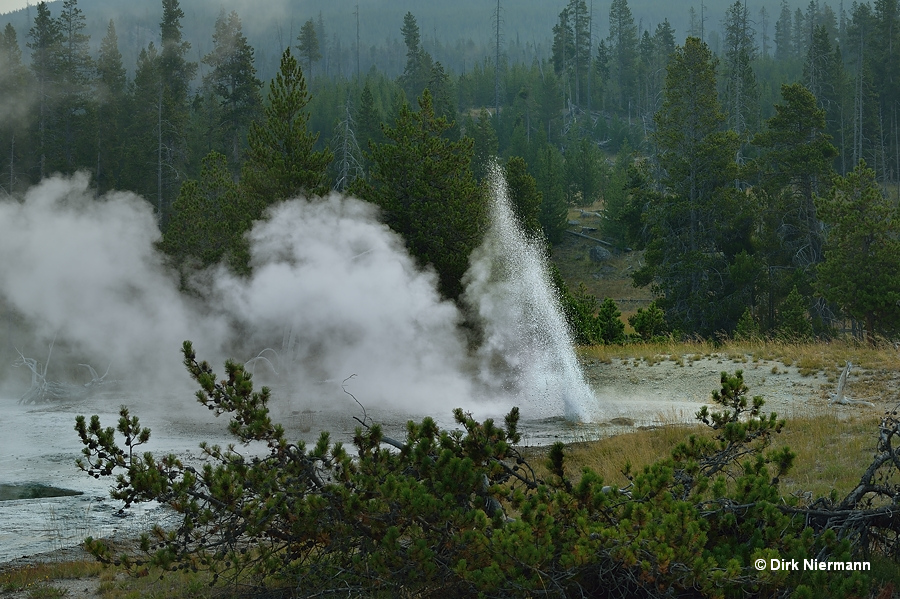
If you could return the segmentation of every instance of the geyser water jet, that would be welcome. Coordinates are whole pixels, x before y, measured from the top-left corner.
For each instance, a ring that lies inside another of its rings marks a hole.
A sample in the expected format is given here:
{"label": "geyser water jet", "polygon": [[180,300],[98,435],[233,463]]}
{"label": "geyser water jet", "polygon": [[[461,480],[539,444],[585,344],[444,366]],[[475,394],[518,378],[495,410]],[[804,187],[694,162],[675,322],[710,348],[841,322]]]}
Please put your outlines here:
{"label": "geyser water jet", "polygon": [[552,284],[540,240],[528,238],[520,226],[511,208],[508,190],[501,168],[494,162],[489,172],[491,224],[484,242],[473,254],[470,268],[466,275],[466,300],[478,314],[483,325],[484,337],[477,354],[482,363],[480,383],[494,388],[498,393],[511,395],[514,401],[522,403],[523,415],[527,418],[564,415],[569,421],[592,422],[600,415],[598,402],[586,382],[575,354],[571,335],[561,309],[556,291]]}
{"label": "geyser water jet", "polygon": [[181,341],[191,338],[200,355],[215,365],[230,357],[245,361],[282,338],[285,329],[295,332],[291,384],[275,404],[291,410],[328,408],[354,412],[357,408],[339,383],[354,373],[351,390],[365,405],[389,407],[404,415],[445,415],[458,406],[482,415],[520,405],[525,419],[563,416],[574,421],[596,420],[599,407],[583,379],[538,244],[525,238],[509,209],[503,174],[493,169],[492,224],[483,245],[472,256],[465,300],[484,331],[482,348],[470,353],[459,325],[463,319],[455,305],[438,296],[434,271],[418,269],[399,238],[382,223],[373,205],[342,196],[282,202],[248,233],[254,270],[250,278],[235,277],[223,266],[193,274],[194,294],[183,294],[179,280],[155,247],[160,235],[150,204],[133,194],[116,191],[97,198],[86,174],[52,177],[29,190],[21,201],[0,200],[0,275],[0,308],[21,319],[5,343],[10,366],[16,344],[27,355],[43,353],[52,338],[69,352],[54,352],[53,375],[63,381],[66,362],[112,364],[109,377],[126,381],[139,398],[135,413],[169,411],[159,398],[188,403],[193,386],[179,362]]}

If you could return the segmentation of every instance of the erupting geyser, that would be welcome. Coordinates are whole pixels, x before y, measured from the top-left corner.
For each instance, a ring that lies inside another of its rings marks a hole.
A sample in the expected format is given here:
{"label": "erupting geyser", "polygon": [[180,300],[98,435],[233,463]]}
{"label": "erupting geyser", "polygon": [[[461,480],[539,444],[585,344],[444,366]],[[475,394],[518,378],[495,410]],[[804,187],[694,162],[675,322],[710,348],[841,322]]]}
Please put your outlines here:
{"label": "erupting geyser", "polygon": [[501,387],[496,391],[513,395],[514,400],[523,400],[528,409],[527,416],[557,416],[561,413],[569,420],[580,422],[594,421],[598,415],[598,403],[586,382],[574,352],[572,339],[551,281],[540,240],[528,238],[519,225],[510,205],[506,183],[501,170],[495,162],[491,169],[491,225],[484,242],[473,254],[466,278],[466,298],[479,315],[484,325],[484,339],[478,353],[482,363],[482,384]]}
{"label": "erupting geyser", "polygon": [[373,205],[340,195],[280,203],[248,233],[254,273],[249,278],[236,277],[223,266],[193,273],[188,284],[195,291],[188,294],[155,245],[160,236],[150,204],[133,194],[118,191],[97,198],[86,174],[52,177],[29,190],[21,200],[0,199],[0,274],[0,309],[20,323],[10,328],[1,353],[11,367],[18,348],[26,355],[44,355],[52,339],[57,341],[49,377],[63,380],[74,364],[111,364],[110,379],[127,380],[129,389],[138,394],[135,413],[164,410],[160,396],[189,401],[191,384],[179,361],[182,340],[191,339],[201,356],[217,366],[227,357],[247,360],[291,330],[290,366],[280,373],[287,392],[275,399],[288,408],[356,410],[339,383],[355,373],[351,389],[365,405],[386,407],[410,416],[447,414],[458,405],[478,415],[520,405],[524,420],[561,416],[583,422],[598,419],[598,403],[585,383],[537,241],[526,239],[510,209],[502,172],[495,166],[492,173],[492,223],[482,246],[474,252],[465,281],[470,323],[477,321],[482,335],[479,349],[470,352],[459,324],[464,320],[456,305],[439,297],[434,271],[418,269],[401,239],[382,223]]}

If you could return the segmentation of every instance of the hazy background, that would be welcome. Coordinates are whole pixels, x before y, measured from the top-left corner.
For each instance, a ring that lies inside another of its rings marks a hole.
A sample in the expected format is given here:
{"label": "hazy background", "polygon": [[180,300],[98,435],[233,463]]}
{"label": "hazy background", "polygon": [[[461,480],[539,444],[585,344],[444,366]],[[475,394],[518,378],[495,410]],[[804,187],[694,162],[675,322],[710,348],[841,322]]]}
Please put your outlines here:
{"label": "hazy background", "polygon": [[[495,0],[458,0],[453,3],[415,0],[268,0],[264,3],[241,0],[182,0],[184,38],[192,43],[190,59],[198,60],[212,49],[213,24],[220,10],[239,12],[249,42],[255,49],[258,74],[264,81],[274,76],[283,47],[294,43],[303,23],[310,18],[321,23],[324,37],[319,43],[330,45],[318,68],[328,69],[330,75],[345,75],[356,69],[357,6],[359,12],[360,68],[365,74],[373,65],[392,78],[403,72],[406,51],[400,32],[404,14],[411,11],[417,19],[424,49],[451,71],[468,72],[476,63],[493,56]],[[132,72],[140,49],[158,38],[162,2],[123,2],[119,0],[80,0],[78,4],[86,18],[92,46],[98,47],[110,19],[115,19],[124,66]],[[501,2],[503,51],[511,63],[524,62],[529,65],[534,57],[546,58],[550,52],[552,29],[567,2],[560,0],[505,0]],[[686,37],[689,24],[689,10],[693,7],[699,19],[702,0],[633,0],[628,3],[638,29],[651,31],[666,17],[676,30],[676,39],[680,44]],[[36,11],[17,0],[0,0],[0,11],[18,10],[0,17],[0,27],[10,21],[16,29],[23,48]],[[714,50],[729,0],[703,1],[707,40]],[[610,0],[587,1],[589,9],[593,3],[593,35],[595,44],[608,35]],[[764,6],[769,15],[768,34],[771,38],[780,8],[778,0],[748,1],[748,10],[755,20]],[[48,3],[52,15],[59,15],[62,1]],[[790,9],[807,7],[803,0],[789,0]],[[757,34],[761,34],[761,24],[756,23]]]}

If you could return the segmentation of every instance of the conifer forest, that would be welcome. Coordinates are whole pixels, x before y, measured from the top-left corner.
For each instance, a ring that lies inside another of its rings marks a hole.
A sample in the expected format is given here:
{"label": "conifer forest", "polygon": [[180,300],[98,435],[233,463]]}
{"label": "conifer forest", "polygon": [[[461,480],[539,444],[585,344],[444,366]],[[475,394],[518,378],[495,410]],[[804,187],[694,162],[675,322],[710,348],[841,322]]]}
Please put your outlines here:
{"label": "conifer forest", "polygon": [[[814,0],[804,7],[733,4],[717,15],[704,5],[676,14],[636,20],[626,0],[603,7],[572,0],[539,26],[534,20],[548,9],[502,2],[472,11],[489,23],[476,39],[459,24],[461,8],[442,30],[427,31],[410,11],[386,29],[385,18],[359,20],[360,6],[333,27],[320,11],[286,25],[270,23],[267,36],[254,13],[253,30],[265,46],[263,65],[234,10],[193,7],[189,19],[177,0],[166,0],[152,13],[101,18],[111,7],[98,2],[96,15],[69,0],[15,12],[0,34],[1,186],[8,193],[18,193],[53,173],[89,172],[100,194],[114,188],[134,191],[153,204],[164,238],[163,247],[176,263],[228,261],[239,273],[246,265],[241,236],[268,205],[299,193],[349,192],[377,204],[420,262],[435,265],[445,297],[457,297],[470,250],[477,245],[484,218],[479,186],[494,155],[505,165],[523,223],[553,244],[562,239],[568,206],[602,205],[603,236],[619,246],[647,251],[633,282],[653,289],[671,331],[684,335],[734,334],[740,322],[766,333],[826,336],[838,326],[870,339],[894,332],[898,323],[898,240],[893,230],[900,187],[900,10],[894,0],[833,6]],[[402,197],[428,189],[449,222],[438,228],[434,212]],[[407,168],[428,154],[441,166],[436,170]],[[795,311],[808,313],[809,326],[788,322]],[[422,7],[429,22],[437,22],[433,7]]]}
{"label": "conifer forest", "polygon": [[[354,197],[397,237],[417,271],[434,277],[435,305],[460,307],[458,354],[473,350],[487,335],[464,316],[475,257],[490,229],[492,182],[502,170],[515,221],[546,257],[562,244],[580,211],[600,219],[590,234],[614,254],[639,254],[630,282],[654,298],[625,321],[613,299],[595,297],[551,265],[550,274],[574,340],[581,345],[740,339],[798,342],[850,338],[861,347],[886,347],[900,337],[900,0],[738,0],[720,5],[580,0],[462,0],[450,8],[426,1],[401,10],[394,2],[259,2],[56,0],[0,16],[0,203],[24,203],[29,190],[59,174],[82,182],[97,198],[123,190],[141,197],[160,231],[154,246],[186,296],[201,296],[198,271],[252,281],[255,264],[249,232],[296,198]],[[137,450],[151,435],[123,406],[117,430],[79,416],[75,428],[84,448],[80,468],[96,478],[118,474],[112,496],[126,506],[156,500],[178,512],[178,526],[157,527],[122,554],[105,539],[88,539],[86,548],[103,562],[130,568],[209,572],[211,585],[225,580],[276,596],[469,597],[873,597],[878,588],[869,574],[754,569],[778,559],[852,565],[870,559],[895,571],[900,554],[900,424],[896,409],[881,420],[877,452],[857,487],[845,496],[785,497],[778,486],[797,456],[775,441],[786,424],[745,386],[742,371],[728,375],[696,417],[704,432],[688,436],[663,459],[638,471],[626,465],[627,487],[610,486],[588,468],[574,475],[561,442],[548,448],[535,469],[520,450],[518,407],[500,424],[457,409],[451,431],[429,418],[408,424],[406,439],[392,439],[364,415],[347,449],[325,434],[309,449],[269,417],[270,388],[255,387],[248,365],[228,360],[221,379],[186,340],[181,357],[204,408],[231,418],[229,432],[258,453],[204,444],[204,467]]]}

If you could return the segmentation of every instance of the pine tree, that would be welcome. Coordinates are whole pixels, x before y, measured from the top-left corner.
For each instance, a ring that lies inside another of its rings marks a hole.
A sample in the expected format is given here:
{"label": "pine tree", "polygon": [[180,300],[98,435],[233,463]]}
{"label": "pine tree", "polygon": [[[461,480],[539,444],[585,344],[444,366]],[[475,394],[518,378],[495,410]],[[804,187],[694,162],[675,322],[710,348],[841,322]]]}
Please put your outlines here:
{"label": "pine tree", "polygon": [[791,13],[787,0],[782,0],[780,14],[775,26],[775,42],[776,48],[774,58],[779,61],[785,61],[794,57],[794,47],[792,42],[791,29]]}
{"label": "pine tree", "polygon": [[221,105],[221,122],[217,124],[228,144],[228,153],[232,171],[236,172],[241,161],[241,155],[244,145],[243,140],[249,125],[258,115],[262,107],[260,91],[262,83],[256,76],[256,69],[254,63],[254,51],[243,34],[241,21],[237,13],[233,11],[226,17],[223,10],[216,21],[213,39],[214,49],[203,58],[203,63],[212,67],[212,71],[204,77],[204,85],[208,87]]}
{"label": "pine tree", "polygon": [[43,179],[49,171],[48,159],[55,149],[57,140],[52,137],[53,123],[52,119],[57,97],[57,85],[59,74],[59,67],[57,63],[59,46],[62,42],[62,35],[58,22],[52,18],[47,3],[42,1],[38,4],[34,24],[29,31],[27,47],[31,49],[31,68],[35,82],[35,90],[38,107],[36,125],[36,133],[38,157],[38,179]]}
{"label": "pine tree", "polygon": [[836,178],[834,188],[826,196],[816,199],[820,215],[828,227],[825,248],[825,260],[818,268],[817,290],[829,301],[834,303],[847,315],[863,322],[868,340],[874,342],[876,334],[895,332],[900,324],[900,241],[896,234],[896,226],[900,219],[897,203],[887,198],[878,185],[874,171],[861,162],[846,177]]}
{"label": "pine tree", "polygon": [[58,95],[56,106],[57,114],[52,120],[60,130],[53,137],[59,141],[61,157],[60,167],[71,173],[80,165],[87,162],[88,149],[95,145],[83,133],[93,129],[89,124],[90,98],[94,67],[89,48],[90,37],[84,33],[86,26],[85,17],[77,4],[77,0],[64,0],[58,22],[60,34],[60,42],[56,47],[58,55],[55,61],[58,71],[58,77],[56,83]]}
{"label": "pine tree", "polygon": [[727,13],[725,24],[725,56],[724,67],[725,85],[724,104],[727,117],[727,123],[738,135],[742,140],[746,140],[758,128],[759,96],[756,76],[750,65],[757,58],[757,48],[754,41],[755,32],[750,21],[749,12],[746,5],[746,1],[736,0]]}
{"label": "pine tree", "polygon": [[467,133],[473,140],[473,148],[472,171],[477,180],[482,181],[489,172],[491,163],[498,154],[498,140],[491,116],[486,109],[482,108],[478,116],[478,120],[473,122],[470,117],[467,127]]}
{"label": "pine tree", "polygon": [[837,152],[825,130],[825,112],[817,106],[815,96],[801,84],[782,85],[783,104],[775,105],[776,115],[767,121],[767,130],[754,138],[753,143],[765,151],[755,166],[760,176],[760,187],[772,196],[786,194],[791,198],[783,216],[796,215],[792,220],[797,247],[792,248],[798,259],[798,266],[808,267],[821,261],[821,242],[813,198],[829,187],[833,173],[832,164]]}
{"label": "pine tree", "polygon": [[243,235],[251,227],[250,211],[238,185],[234,183],[226,157],[213,151],[203,159],[200,181],[191,180],[184,183],[172,207],[172,215],[160,247],[174,259],[176,264],[185,268],[207,267],[225,260],[238,272],[246,272],[248,255]]}
{"label": "pine tree", "polygon": [[[738,143],[735,133],[720,131],[724,118],[716,93],[716,62],[708,46],[696,38],[690,37],[674,53],[668,65],[663,105],[655,117],[656,127],[654,139],[659,149],[659,161],[665,173],[663,180],[666,192],[646,214],[650,233],[645,266],[634,275],[635,283],[641,285],[653,284],[670,323],[683,330],[708,334],[717,330],[731,330],[742,309],[728,275],[730,262],[747,240],[746,223],[740,220],[746,209],[732,187],[737,168],[733,161]],[[720,273],[715,277],[708,276],[710,272]]]}
{"label": "pine tree", "polygon": [[5,112],[5,117],[0,120],[0,154],[2,158],[0,173],[6,171],[0,182],[0,189],[5,189],[7,194],[11,194],[17,189],[19,176],[22,172],[23,141],[27,140],[25,124],[28,120],[30,83],[27,70],[22,61],[22,54],[18,42],[16,31],[10,22],[6,26],[0,34],[0,104]]}
{"label": "pine tree", "polygon": [[[762,261],[767,274],[767,280],[762,289],[766,295],[767,328],[776,327],[776,308],[792,287],[799,282],[805,295],[811,293],[810,283],[816,266],[823,258],[821,229],[816,209],[815,198],[829,188],[832,175],[832,164],[837,152],[825,131],[825,111],[818,107],[812,93],[800,84],[782,85],[783,103],[775,106],[776,114],[766,122],[767,129],[754,138],[753,143],[761,149],[761,156],[750,166],[758,180],[753,193],[759,202],[759,222],[757,233],[760,248],[757,254]],[[817,318],[824,318],[826,314],[818,313]]]}
{"label": "pine tree", "polygon": [[413,112],[408,105],[403,105],[395,125],[384,129],[388,142],[376,146],[372,153],[373,165],[368,182],[359,182],[355,190],[360,197],[377,205],[382,209],[385,222],[404,238],[411,253],[422,267],[431,263],[438,275],[439,288],[446,298],[458,299],[463,291],[461,280],[468,267],[469,255],[481,242],[486,227],[487,209],[484,189],[477,184],[470,170],[474,144],[468,137],[455,142],[442,137],[450,123],[435,115],[430,92],[426,89],[419,101],[420,112]]}
{"label": "pine tree", "polygon": [[542,194],[538,191],[536,181],[529,172],[527,164],[523,158],[515,156],[508,160],[504,170],[511,206],[522,228],[529,236],[534,237],[541,235],[540,210],[543,199]]}
{"label": "pine tree", "polygon": [[374,144],[378,144],[383,142],[382,126],[383,118],[376,104],[374,95],[372,92],[369,79],[367,78],[362,89],[355,119],[357,126],[356,138],[363,153],[363,162],[367,172],[370,165],[368,153]]}
{"label": "pine tree", "polygon": [[544,235],[551,244],[556,245],[560,243],[568,226],[568,207],[566,203],[564,187],[565,177],[565,166],[562,156],[554,146],[545,142],[539,151],[535,178],[542,197],[540,208],[539,219]]}
{"label": "pine tree", "polygon": [[160,88],[156,100],[158,104],[157,135],[157,193],[160,211],[160,220],[164,223],[168,207],[166,198],[172,197],[184,173],[187,160],[186,149],[187,141],[185,135],[189,118],[189,97],[190,85],[196,72],[197,64],[186,60],[192,45],[183,39],[181,19],[185,17],[178,0],[162,0],[163,16],[160,23],[161,41],[158,57],[158,81]]}
{"label": "pine tree", "polygon": [[306,72],[312,74],[312,65],[322,59],[322,55],[320,51],[320,44],[315,24],[311,18],[303,24],[297,39],[299,43],[297,47],[298,53],[306,62]]}
{"label": "pine tree", "polygon": [[126,71],[122,63],[114,21],[110,20],[107,27],[107,33],[102,41],[96,65],[97,76],[96,80],[97,140],[97,154],[96,181],[101,190],[110,189],[116,186],[121,180],[124,164],[126,120],[128,116]]}
{"label": "pine tree", "polygon": [[612,0],[609,15],[610,25],[607,43],[610,54],[610,61],[611,79],[615,86],[615,100],[620,110],[630,113],[630,105],[635,93],[635,84],[634,75],[638,52],[638,32],[630,9],[626,0]]}
{"label": "pine tree", "polygon": [[162,108],[162,84],[159,66],[159,53],[156,45],[152,41],[139,53],[133,82],[130,89],[129,116],[127,120],[123,172],[121,182],[124,187],[137,192],[156,206],[157,218],[161,219],[163,211],[162,180],[162,146],[161,142]]}
{"label": "pine tree", "polygon": [[422,48],[419,29],[413,13],[407,12],[404,18],[404,22],[401,31],[407,50],[406,55],[407,59],[404,70],[399,79],[399,83],[406,93],[407,101],[412,101],[412,99],[418,97],[427,86],[432,74],[433,61],[431,56]]}
{"label": "pine tree", "polygon": [[248,148],[242,170],[241,185],[255,202],[258,216],[265,206],[300,195],[320,195],[326,193],[330,187],[327,181],[327,168],[333,157],[329,150],[314,150],[319,135],[309,132],[307,127],[309,115],[306,109],[309,99],[304,76],[299,64],[288,47],[282,55],[279,71],[270,85],[269,104],[264,110],[263,122],[251,122],[248,138]]}

